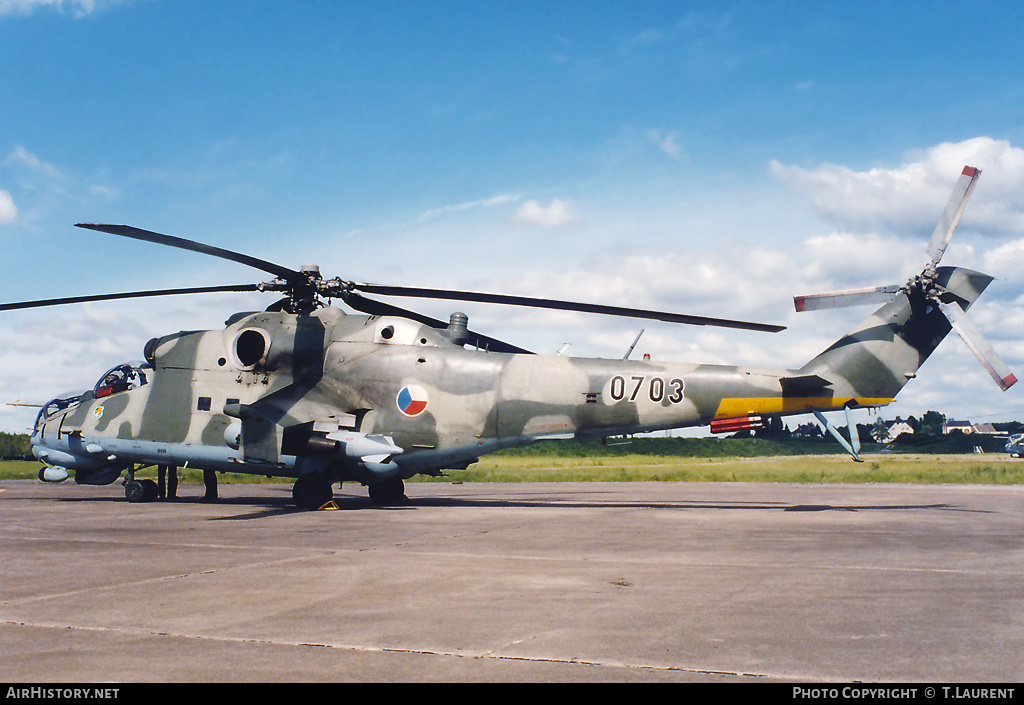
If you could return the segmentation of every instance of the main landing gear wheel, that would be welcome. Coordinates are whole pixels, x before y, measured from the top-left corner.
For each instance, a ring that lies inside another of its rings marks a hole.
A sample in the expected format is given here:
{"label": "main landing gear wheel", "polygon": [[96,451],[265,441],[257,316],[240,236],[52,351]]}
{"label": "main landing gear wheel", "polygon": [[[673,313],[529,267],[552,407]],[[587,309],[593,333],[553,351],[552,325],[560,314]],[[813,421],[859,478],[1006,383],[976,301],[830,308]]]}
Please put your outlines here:
{"label": "main landing gear wheel", "polygon": [[369,497],[372,503],[379,506],[393,506],[403,504],[407,502],[407,498],[404,492],[404,481],[400,478],[392,478],[368,486]]}
{"label": "main landing gear wheel", "polygon": [[134,503],[151,502],[156,500],[158,496],[158,486],[156,482],[149,479],[143,480],[131,480],[125,483],[125,496],[128,501]]}
{"label": "main landing gear wheel", "polygon": [[300,508],[315,510],[330,502],[333,498],[333,490],[332,483],[327,479],[314,474],[300,476],[296,481],[293,487],[293,501]]}

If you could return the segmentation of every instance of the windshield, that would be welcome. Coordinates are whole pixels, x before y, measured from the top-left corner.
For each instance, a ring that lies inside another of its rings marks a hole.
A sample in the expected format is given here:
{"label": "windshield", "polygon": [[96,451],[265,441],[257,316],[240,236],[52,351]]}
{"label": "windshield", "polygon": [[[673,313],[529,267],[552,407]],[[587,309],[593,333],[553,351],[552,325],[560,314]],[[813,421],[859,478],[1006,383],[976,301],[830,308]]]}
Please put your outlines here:
{"label": "windshield", "polygon": [[86,392],[67,392],[51,400],[43,405],[36,419],[36,427],[43,420],[49,418],[57,413],[78,405]]}
{"label": "windshield", "polygon": [[145,385],[148,381],[148,375],[152,372],[152,368],[148,363],[136,362],[129,362],[117,366],[105,373],[98,381],[93,390],[95,397],[100,398],[132,389]]}

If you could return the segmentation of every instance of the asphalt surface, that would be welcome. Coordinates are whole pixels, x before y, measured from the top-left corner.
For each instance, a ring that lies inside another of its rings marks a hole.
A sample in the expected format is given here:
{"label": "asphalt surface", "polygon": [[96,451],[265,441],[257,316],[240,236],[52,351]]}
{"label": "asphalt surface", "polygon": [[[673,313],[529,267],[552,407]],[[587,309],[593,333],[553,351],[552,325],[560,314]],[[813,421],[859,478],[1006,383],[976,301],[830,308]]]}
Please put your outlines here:
{"label": "asphalt surface", "polygon": [[1024,488],[981,486],[816,485],[651,483],[409,484],[407,507],[371,508],[362,488],[346,486],[336,493],[338,511],[303,512],[290,507],[290,485],[222,485],[219,504],[201,503],[202,486],[182,486],[179,501],[129,505],[119,484],[96,488],[8,480],[0,485],[0,641],[4,679],[13,682],[312,682],[316,681],[511,682],[1019,682],[1024,674]]}

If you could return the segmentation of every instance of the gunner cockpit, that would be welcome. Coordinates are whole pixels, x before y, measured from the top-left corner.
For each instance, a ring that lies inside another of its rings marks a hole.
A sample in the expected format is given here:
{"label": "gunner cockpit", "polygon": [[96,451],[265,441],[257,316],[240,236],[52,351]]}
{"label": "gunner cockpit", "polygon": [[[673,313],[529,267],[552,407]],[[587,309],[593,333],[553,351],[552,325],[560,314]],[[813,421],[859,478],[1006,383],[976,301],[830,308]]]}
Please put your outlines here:
{"label": "gunner cockpit", "polygon": [[45,403],[37,415],[34,427],[37,429],[41,428],[41,423],[60,412],[77,406],[81,401],[86,392],[67,392]]}

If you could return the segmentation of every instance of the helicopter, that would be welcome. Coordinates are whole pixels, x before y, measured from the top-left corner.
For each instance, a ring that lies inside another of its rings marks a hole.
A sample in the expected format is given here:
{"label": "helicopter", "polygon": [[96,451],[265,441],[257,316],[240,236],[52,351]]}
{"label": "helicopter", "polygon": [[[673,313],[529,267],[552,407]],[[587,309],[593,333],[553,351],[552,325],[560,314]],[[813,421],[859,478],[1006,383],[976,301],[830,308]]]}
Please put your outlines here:
{"label": "helicopter", "polygon": [[[550,299],[323,279],[316,264],[294,269],[207,244],[124,225],[80,223],[78,227],[225,259],[271,274],[275,278],[263,283],[116,293],[3,304],[0,311],[92,301],[225,291],[259,291],[283,295],[265,310],[231,314],[222,330],[182,331],[152,339],[145,345],[142,360],[124,363],[104,373],[92,389],[55,398],[41,407],[31,434],[32,453],[44,464],[39,479],[60,483],[73,473],[77,484],[108,485],[122,477],[128,501],[145,502],[157,498],[156,482],[135,478],[144,467],[190,468],[295,479],[291,496],[298,507],[315,510],[331,503],[335,484],[353,482],[365,485],[372,504],[386,506],[406,502],[404,482],[417,475],[440,476],[447,470],[467,468],[485,454],[551,439],[604,438],[709,424],[713,434],[756,428],[772,417],[813,413],[857,461],[860,457],[856,433],[846,440],[822,413],[888,405],[950,331],[956,330],[1004,391],[1017,380],[964,314],[994,278],[976,271],[939,265],[981,170],[965,166],[928,245],[925,268],[905,284],[794,297],[797,312],[868,303],[883,304],[861,324],[797,370],[632,360],[541,355],[469,329],[467,315],[455,311],[446,323],[369,297],[365,294],[514,305],[777,333],[785,328],[779,325]],[[343,312],[334,299],[357,313]]]}

